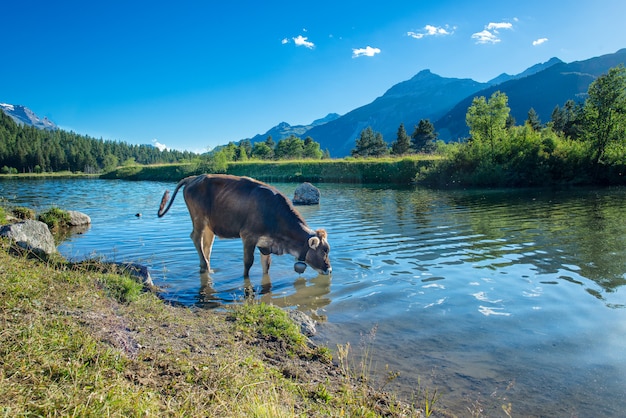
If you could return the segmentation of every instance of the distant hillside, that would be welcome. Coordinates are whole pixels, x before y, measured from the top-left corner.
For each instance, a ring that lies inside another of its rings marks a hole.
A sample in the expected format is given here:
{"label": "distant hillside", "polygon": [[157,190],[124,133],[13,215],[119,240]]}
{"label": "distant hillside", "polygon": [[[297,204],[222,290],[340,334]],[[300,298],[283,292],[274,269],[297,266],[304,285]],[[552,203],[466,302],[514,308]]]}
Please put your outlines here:
{"label": "distant hillside", "polygon": [[39,129],[50,130],[55,130],[59,128],[51,121],[45,117],[41,119],[33,112],[25,106],[0,103],[0,109],[9,116],[19,125],[33,126]]}
{"label": "distant hillside", "polygon": [[508,96],[512,115],[515,119],[517,124],[522,124],[527,118],[528,112],[532,107],[536,112],[543,123],[550,121],[552,111],[557,105],[562,107],[567,100],[584,101],[589,85],[599,76],[607,72],[610,68],[626,63],[626,48],[615,53],[567,64],[560,62],[534,74],[491,86],[476,92],[460,101],[444,115],[434,122],[435,129],[439,134],[440,138],[446,141],[467,137],[469,133],[465,120],[465,116],[473,98],[483,96],[488,98],[496,91],[501,91]]}
{"label": "distant hillside", "polygon": [[337,119],[341,116],[336,113],[330,113],[325,117],[314,121],[308,125],[297,125],[293,126],[286,122],[282,122],[270,129],[266,133],[257,135],[248,139],[253,143],[265,141],[270,135],[275,142],[293,136],[299,137],[303,139],[307,136],[308,131],[317,126],[319,126]]}
{"label": "distant hillside", "polygon": [[332,157],[341,157],[349,155],[361,131],[369,126],[375,131],[382,133],[385,140],[389,143],[395,140],[399,124],[404,123],[406,131],[411,134],[415,125],[422,119],[436,120],[461,99],[486,87],[487,84],[468,79],[445,78],[432,73],[428,70],[423,70],[409,80],[395,85],[389,89],[386,93],[369,104],[358,108],[333,121],[314,128],[306,133],[319,143],[322,149],[328,149]]}

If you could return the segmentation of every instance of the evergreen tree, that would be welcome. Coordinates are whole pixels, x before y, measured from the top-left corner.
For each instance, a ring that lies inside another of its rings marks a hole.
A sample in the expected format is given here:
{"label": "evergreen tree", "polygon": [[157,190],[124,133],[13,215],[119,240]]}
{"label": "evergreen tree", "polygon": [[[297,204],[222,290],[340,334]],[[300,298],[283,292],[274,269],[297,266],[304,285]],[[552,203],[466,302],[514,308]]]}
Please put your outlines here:
{"label": "evergreen tree", "polygon": [[528,116],[526,121],[534,131],[538,131],[541,129],[542,125],[538,115],[535,110],[531,107],[528,113]]}
{"label": "evergreen tree", "polygon": [[395,155],[402,155],[406,154],[410,151],[411,147],[411,140],[408,135],[406,131],[403,123],[401,123],[398,129],[397,134],[397,139],[392,144],[391,149],[391,153]]}
{"label": "evergreen tree", "polygon": [[430,121],[429,119],[422,119],[415,128],[412,137],[412,142],[413,148],[416,152],[420,152],[429,153],[433,152],[435,148],[435,143],[438,139],[438,135],[435,131],[434,125]]}
{"label": "evergreen tree", "polygon": [[389,151],[387,144],[383,139],[382,134],[378,132],[374,132],[371,127],[367,127],[361,132],[360,136],[356,141],[356,146],[351,153],[353,157],[377,157],[387,155]]}

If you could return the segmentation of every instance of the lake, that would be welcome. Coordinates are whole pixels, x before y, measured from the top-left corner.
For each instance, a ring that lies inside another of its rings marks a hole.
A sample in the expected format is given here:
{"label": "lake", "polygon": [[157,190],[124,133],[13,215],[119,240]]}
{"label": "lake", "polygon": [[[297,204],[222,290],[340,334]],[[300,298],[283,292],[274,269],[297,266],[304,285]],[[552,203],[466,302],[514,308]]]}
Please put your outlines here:
{"label": "lake", "polygon": [[[626,189],[436,191],[411,187],[318,184],[322,194],[320,206],[297,207],[312,228],[326,228],[331,246],[332,276],[319,276],[309,267],[302,276],[293,271],[293,256],[274,256],[269,278],[262,275],[258,253],[248,281],[243,278],[242,245],[240,240],[215,240],[211,277],[199,274],[197,253],[189,236],[192,225],[181,193],[163,219],[155,216],[164,190],[173,190],[175,183],[71,179],[1,180],[0,195],[8,204],[28,206],[41,211],[53,205],[86,213],[92,218],[92,226],[83,234],[73,235],[58,247],[62,254],[72,261],[95,256],[114,261],[135,261],[149,266],[155,283],[164,288],[164,298],[183,304],[215,309],[240,301],[250,295],[279,306],[297,308],[318,320],[318,334],[313,339],[334,349],[349,342],[356,355],[366,355],[376,385],[382,386],[388,371],[398,371],[400,375],[386,386],[410,400],[419,386],[435,390],[442,396],[435,406],[460,416],[506,416],[503,406],[514,416],[618,417],[626,414]],[[274,184],[290,198],[297,184]]]}

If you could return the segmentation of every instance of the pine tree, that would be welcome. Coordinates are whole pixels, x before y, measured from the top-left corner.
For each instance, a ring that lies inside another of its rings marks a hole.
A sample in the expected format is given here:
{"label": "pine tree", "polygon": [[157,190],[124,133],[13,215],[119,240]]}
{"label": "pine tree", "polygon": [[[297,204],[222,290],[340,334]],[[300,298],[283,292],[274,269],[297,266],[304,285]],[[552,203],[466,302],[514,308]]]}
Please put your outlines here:
{"label": "pine tree", "polygon": [[406,131],[403,123],[401,123],[398,129],[396,141],[393,142],[391,148],[391,153],[395,155],[402,155],[406,154],[410,151],[411,147],[411,140]]}

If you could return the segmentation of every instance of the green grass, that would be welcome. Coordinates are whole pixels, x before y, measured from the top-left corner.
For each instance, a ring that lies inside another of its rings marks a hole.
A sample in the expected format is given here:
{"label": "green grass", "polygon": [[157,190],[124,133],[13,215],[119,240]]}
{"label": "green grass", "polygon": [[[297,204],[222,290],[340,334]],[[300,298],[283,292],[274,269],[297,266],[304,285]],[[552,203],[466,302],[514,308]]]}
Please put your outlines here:
{"label": "green grass", "polygon": [[[252,177],[266,182],[301,182],[305,181],[318,182],[349,183],[386,183],[409,184],[414,182],[417,174],[431,165],[439,157],[431,156],[410,156],[399,158],[382,158],[360,159],[349,158],[343,159],[315,160],[264,161],[230,162],[226,170],[227,174]],[[102,178],[109,179],[177,181],[187,176],[206,173],[210,173],[210,166],[202,163],[188,163],[181,164],[122,167],[103,175]]]}
{"label": "green grass", "polygon": [[59,262],[43,263],[38,260],[10,255],[8,242],[0,238],[0,416],[154,417],[159,416],[289,417],[296,416],[420,416],[421,410],[399,402],[393,396],[372,389],[330,363],[329,349],[311,346],[283,311],[271,305],[244,302],[232,311],[222,312],[171,306],[145,290],[131,278],[89,265]]}

